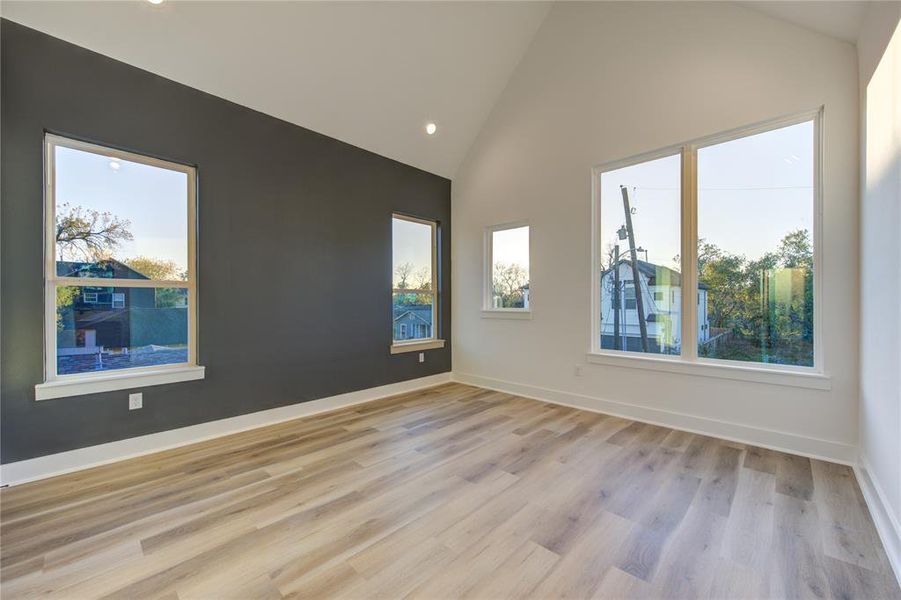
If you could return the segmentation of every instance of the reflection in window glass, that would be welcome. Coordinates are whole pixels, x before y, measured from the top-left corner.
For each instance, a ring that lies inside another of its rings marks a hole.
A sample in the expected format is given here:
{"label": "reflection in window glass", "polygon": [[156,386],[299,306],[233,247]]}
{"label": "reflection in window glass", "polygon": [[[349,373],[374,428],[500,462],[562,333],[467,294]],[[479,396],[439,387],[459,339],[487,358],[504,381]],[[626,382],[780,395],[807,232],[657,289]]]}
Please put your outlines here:
{"label": "reflection in window glass", "polygon": [[56,299],[57,374],[64,375],[183,363],[188,363],[188,305],[187,290],[182,288],[154,288],[140,287],[114,288],[71,286],[57,286]]}
{"label": "reflection in window glass", "polygon": [[491,231],[491,309],[529,309],[530,282],[529,277],[529,226]]}
{"label": "reflection in window glass", "polygon": [[602,349],[678,355],[681,351],[681,297],[680,250],[681,156],[673,155],[602,173],[600,179],[601,272],[600,277],[600,345]]}
{"label": "reflection in window glass", "polygon": [[699,356],[719,359],[804,366],[813,366],[813,293],[814,125],[811,121],[698,149],[698,272],[703,291],[699,299]]}
{"label": "reflection in window glass", "polygon": [[436,337],[434,328],[435,318],[435,294],[436,282],[433,268],[434,260],[436,224],[399,216],[395,216],[392,221],[393,269],[392,277],[393,281],[393,341],[400,342],[428,339]]}

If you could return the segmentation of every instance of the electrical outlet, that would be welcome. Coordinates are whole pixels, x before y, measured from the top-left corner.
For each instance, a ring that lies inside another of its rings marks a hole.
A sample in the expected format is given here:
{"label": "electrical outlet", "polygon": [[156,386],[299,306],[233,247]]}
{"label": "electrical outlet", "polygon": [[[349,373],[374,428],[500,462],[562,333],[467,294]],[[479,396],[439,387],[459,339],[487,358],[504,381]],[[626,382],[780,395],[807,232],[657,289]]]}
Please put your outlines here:
{"label": "electrical outlet", "polygon": [[574,375],[577,376],[581,376],[582,374],[582,365],[581,365],[576,364],[574,370]]}
{"label": "electrical outlet", "polygon": [[419,363],[424,363],[425,361],[425,357],[424,352],[420,352],[418,356],[418,359]]}
{"label": "electrical outlet", "polygon": [[129,395],[129,410],[141,409],[143,405],[143,397],[142,393],[133,393]]}

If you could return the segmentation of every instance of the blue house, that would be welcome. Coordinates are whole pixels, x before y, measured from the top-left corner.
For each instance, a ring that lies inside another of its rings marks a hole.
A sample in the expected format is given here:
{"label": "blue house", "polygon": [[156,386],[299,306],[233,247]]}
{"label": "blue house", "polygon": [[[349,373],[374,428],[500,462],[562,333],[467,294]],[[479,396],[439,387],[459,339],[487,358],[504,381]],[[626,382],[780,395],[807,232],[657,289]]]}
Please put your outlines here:
{"label": "blue house", "polygon": [[393,307],[394,312],[393,333],[395,341],[420,339],[432,337],[432,306],[428,304],[400,304]]}

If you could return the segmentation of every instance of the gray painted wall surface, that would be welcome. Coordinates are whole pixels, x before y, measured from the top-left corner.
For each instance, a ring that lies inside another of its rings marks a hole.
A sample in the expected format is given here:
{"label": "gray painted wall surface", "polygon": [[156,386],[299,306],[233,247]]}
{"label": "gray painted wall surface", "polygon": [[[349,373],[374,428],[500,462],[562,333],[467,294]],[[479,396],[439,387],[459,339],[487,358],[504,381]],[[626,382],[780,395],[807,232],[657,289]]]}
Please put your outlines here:
{"label": "gray painted wall surface", "polygon": [[[0,455],[5,463],[449,371],[451,367],[451,346],[427,352],[425,364],[419,364],[415,353],[391,356],[391,216],[394,210],[440,222],[440,335],[450,342],[450,181],[240,106],[4,20],[2,24],[2,142],[0,315],[2,364],[0,368]],[[197,166],[199,183],[198,251],[199,362],[207,368],[206,380],[144,388],[144,409],[127,411],[127,391],[35,402],[33,386],[43,380],[42,143],[44,130]]]}

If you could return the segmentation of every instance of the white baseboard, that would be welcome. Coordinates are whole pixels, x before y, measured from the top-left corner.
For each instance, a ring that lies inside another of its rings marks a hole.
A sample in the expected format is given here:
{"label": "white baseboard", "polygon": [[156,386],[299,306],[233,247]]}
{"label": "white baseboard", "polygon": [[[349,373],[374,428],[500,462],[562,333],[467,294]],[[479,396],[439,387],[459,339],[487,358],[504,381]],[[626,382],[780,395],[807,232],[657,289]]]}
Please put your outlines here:
{"label": "white baseboard", "polygon": [[6,464],[0,466],[0,485],[15,485],[98,466],[211,439],[218,437],[316,414],[451,382],[450,372],[362,390],[180,428],[107,443]]}
{"label": "white baseboard", "polygon": [[452,377],[455,381],[565,406],[586,410],[729,440],[749,444],[798,455],[850,465],[855,465],[857,450],[853,445],[803,436],[787,432],[766,429],[710,418],[620,402],[606,399],[470,374],[455,372]]}
{"label": "white baseboard", "polygon": [[891,509],[882,488],[877,479],[873,477],[873,472],[865,456],[860,456],[858,464],[854,468],[855,474],[885,550],[900,586],[901,584],[901,524]]}

